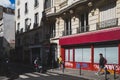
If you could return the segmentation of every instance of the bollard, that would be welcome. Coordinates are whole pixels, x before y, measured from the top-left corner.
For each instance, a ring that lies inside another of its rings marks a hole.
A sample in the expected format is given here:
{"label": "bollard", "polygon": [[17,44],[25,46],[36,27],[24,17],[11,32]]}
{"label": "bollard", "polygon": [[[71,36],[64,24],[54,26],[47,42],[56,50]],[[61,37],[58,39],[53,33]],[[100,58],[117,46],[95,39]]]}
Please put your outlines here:
{"label": "bollard", "polygon": [[116,66],[114,64],[114,79],[116,79]]}
{"label": "bollard", "polygon": [[80,70],[79,68],[80,72],[79,70],[81,76],[81,65],[79,66]]}
{"label": "bollard", "polygon": [[107,78],[107,68],[105,68],[105,80],[109,80]]}
{"label": "bollard", "polygon": [[63,61],[62,64],[62,71],[64,74],[65,65]]}

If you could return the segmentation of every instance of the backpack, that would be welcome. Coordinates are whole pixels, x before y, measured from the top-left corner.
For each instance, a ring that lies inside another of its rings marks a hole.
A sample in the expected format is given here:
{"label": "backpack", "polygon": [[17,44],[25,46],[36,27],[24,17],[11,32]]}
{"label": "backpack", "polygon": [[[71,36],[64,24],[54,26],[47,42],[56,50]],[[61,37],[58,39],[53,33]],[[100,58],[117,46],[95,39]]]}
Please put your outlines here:
{"label": "backpack", "polygon": [[102,63],[107,64],[107,62],[106,58],[104,58],[104,62]]}

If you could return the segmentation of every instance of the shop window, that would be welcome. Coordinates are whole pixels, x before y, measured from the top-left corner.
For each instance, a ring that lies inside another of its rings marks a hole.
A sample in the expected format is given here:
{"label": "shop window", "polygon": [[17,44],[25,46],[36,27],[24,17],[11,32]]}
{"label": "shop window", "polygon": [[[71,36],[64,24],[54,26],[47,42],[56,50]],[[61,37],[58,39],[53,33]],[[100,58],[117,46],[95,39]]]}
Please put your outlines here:
{"label": "shop window", "polygon": [[70,60],[68,61],[73,62],[73,49],[70,49],[70,54],[69,52],[70,56]]}
{"label": "shop window", "polygon": [[76,48],[75,51],[75,62],[82,62],[82,49],[78,48]]}
{"label": "shop window", "polygon": [[68,49],[66,49],[65,52],[65,61],[68,61]]}
{"label": "shop window", "polygon": [[111,46],[107,47],[102,46],[104,47],[95,47],[94,50],[94,63],[99,63],[99,53],[102,53],[105,58],[107,59],[107,64],[118,64],[118,47],[114,46],[109,47]]}
{"label": "shop window", "polygon": [[75,62],[91,62],[91,48],[76,48],[75,51]]}
{"label": "shop window", "polygon": [[73,62],[73,49],[66,49],[65,52],[65,61],[68,61]]}

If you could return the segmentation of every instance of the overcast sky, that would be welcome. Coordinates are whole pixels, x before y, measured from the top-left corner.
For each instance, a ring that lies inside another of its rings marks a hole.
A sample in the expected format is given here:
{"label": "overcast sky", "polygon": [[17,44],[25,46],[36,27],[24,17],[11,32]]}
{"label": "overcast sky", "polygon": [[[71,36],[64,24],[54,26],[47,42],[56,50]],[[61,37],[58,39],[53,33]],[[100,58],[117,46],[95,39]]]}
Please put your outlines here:
{"label": "overcast sky", "polygon": [[15,8],[15,5],[14,2],[15,4],[14,0],[0,0],[0,5],[4,6],[5,7],[9,7],[13,9]]}

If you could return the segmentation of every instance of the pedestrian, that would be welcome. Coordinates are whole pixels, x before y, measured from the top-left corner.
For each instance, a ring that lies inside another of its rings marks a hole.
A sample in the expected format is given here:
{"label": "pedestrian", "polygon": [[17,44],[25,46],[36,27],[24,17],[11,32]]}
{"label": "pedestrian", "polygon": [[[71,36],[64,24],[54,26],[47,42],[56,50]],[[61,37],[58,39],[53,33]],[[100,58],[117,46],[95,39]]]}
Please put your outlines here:
{"label": "pedestrian", "polygon": [[59,62],[58,60],[59,64],[59,69],[61,69],[62,61],[62,57],[61,56],[58,58]]}
{"label": "pedestrian", "polygon": [[34,61],[34,66],[36,71],[38,71],[38,65],[39,67],[38,62],[39,58],[37,57]]}
{"label": "pedestrian", "polygon": [[99,63],[99,69],[97,73],[95,74],[97,75],[101,74],[102,70],[104,70],[103,74],[105,72],[104,67],[105,69],[105,65],[107,62],[108,61],[104,58],[102,53],[100,53],[99,56],[100,56]]}

